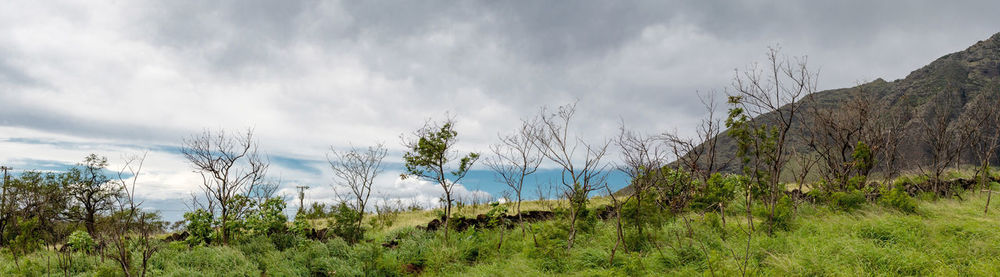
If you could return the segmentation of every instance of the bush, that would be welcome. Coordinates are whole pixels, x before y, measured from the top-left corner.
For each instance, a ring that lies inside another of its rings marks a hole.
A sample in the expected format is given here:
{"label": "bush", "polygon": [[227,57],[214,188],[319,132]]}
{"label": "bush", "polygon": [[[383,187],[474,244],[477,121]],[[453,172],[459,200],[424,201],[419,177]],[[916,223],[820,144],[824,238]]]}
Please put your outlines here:
{"label": "bush", "polygon": [[346,241],[350,243],[355,243],[361,240],[364,235],[364,229],[357,224],[363,214],[350,208],[346,204],[342,203],[333,212],[333,218],[330,220],[329,225],[332,232]]}
{"label": "bush", "polygon": [[255,236],[243,240],[236,248],[241,251],[246,258],[256,265],[259,270],[264,274],[270,276],[282,276],[295,275],[290,270],[296,267],[287,259],[285,259],[272,242],[273,238],[269,238],[265,236]]}
{"label": "bush", "polygon": [[294,251],[286,252],[289,256],[288,258],[294,262],[298,271],[296,275],[301,276],[327,276],[334,275],[337,271],[327,249],[326,245],[320,242],[313,241],[309,241],[294,249]]}
{"label": "bush", "polygon": [[284,213],[286,205],[283,199],[276,197],[274,198],[269,198],[258,204],[257,209],[251,210],[246,217],[245,223],[247,236],[264,235],[285,231],[286,227],[287,217]]}
{"label": "bush", "polygon": [[788,196],[784,196],[778,200],[778,201],[774,208],[774,213],[772,218],[771,216],[771,212],[767,206],[758,206],[754,211],[754,215],[765,219],[765,223],[772,226],[776,230],[789,230],[791,226],[794,215],[794,206],[792,200]]}
{"label": "bush", "polygon": [[77,230],[70,235],[67,240],[67,244],[72,250],[76,251],[80,251],[88,253],[92,252],[96,246],[96,244],[90,235],[86,231],[82,230]]}
{"label": "bush", "polygon": [[714,173],[706,182],[704,191],[696,196],[692,199],[691,208],[698,210],[705,210],[718,211],[720,204],[724,204],[732,200],[735,196],[735,191],[736,187],[741,185],[744,180],[738,176],[732,175],[724,177],[718,173]]}
{"label": "bush", "polygon": [[864,193],[857,190],[853,190],[849,192],[834,192],[831,196],[831,201],[834,207],[840,210],[845,211],[852,211],[861,207],[865,203],[866,199]]}
{"label": "bush", "polygon": [[879,201],[883,205],[887,207],[893,208],[906,213],[916,213],[917,204],[916,200],[905,192],[901,186],[897,186],[885,193]]}
{"label": "bush", "polygon": [[187,223],[186,228],[189,235],[186,241],[191,246],[211,243],[215,235],[214,233],[213,224],[214,220],[212,214],[202,209],[198,209],[192,212],[188,212],[184,214],[184,218]]}
{"label": "bush", "polygon": [[282,251],[297,246],[301,242],[305,240],[305,238],[298,234],[289,230],[275,233],[267,236],[276,249]]}
{"label": "bush", "polygon": [[652,192],[643,192],[642,197],[643,201],[639,204],[634,197],[622,205],[621,212],[623,223],[632,227],[628,229],[635,229],[641,226],[661,226],[670,215],[662,210],[656,202],[656,194]]}

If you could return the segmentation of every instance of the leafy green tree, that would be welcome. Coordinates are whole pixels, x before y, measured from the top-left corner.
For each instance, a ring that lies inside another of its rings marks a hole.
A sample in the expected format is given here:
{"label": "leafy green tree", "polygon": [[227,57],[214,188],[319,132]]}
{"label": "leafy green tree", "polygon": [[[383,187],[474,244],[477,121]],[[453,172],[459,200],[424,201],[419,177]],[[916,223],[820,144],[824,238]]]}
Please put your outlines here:
{"label": "leafy green tree", "polygon": [[16,264],[19,268],[19,259],[24,256],[42,248],[46,241],[42,237],[43,231],[38,217],[20,221],[17,230],[12,239],[8,244]]}
{"label": "leafy green tree", "polygon": [[[445,213],[445,237],[447,241],[450,221],[454,199],[454,187],[467,173],[480,156],[478,153],[472,152],[463,156],[458,154],[454,148],[457,141],[457,133],[454,129],[455,119],[449,118],[441,124],[429,122],[415,132],[409,140],[404,141],[404,146],[410,150],[404,154],[405,172],[401,177],[407,178],[412,176],[439,184],[444,191]],[[453,165],[454,161],[457,161],[457,168]]]}
{"label": "leafy green tree", "polygon": [[108,165],[108,161],[106,157],[101,157],[94,154],[90,154],[78,166],[71,169],[66,173],[66,177],[69,184],[68,188],[70,194],[74,200],[73,205],[70,209],[70,214],[80,219],[84,224],[88,233],[95,234],[97,230],[95,225],[97,217],[103,212],[110,211],[113,207],[115,196],[120,192],[110,179],[104,172]]}
{"label": "leafy green tree", "polygon": [[66,193],[67,189],[67,179],[64,174],[44,173],[36,171],[26,171],[16,178],[11,179],[8,185],[8,192],[12,214],[8,227],[4,230],[3,241],[8,242],[13,239],[24,230],[22,222],[33,221],[36,234],[32,234],[47,243],[55,243],[62,240],[57,225],[65,221],[65,212],[68,206],[69,197]]}

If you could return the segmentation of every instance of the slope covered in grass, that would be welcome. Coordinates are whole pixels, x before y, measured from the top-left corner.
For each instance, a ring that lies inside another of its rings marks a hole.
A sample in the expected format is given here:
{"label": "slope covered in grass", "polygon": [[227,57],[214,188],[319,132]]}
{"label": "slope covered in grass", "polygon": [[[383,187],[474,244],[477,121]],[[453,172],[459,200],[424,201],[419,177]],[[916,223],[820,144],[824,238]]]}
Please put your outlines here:
{"label": "slope covered in grass", "polygon": [[[632,240],[629,251],[618,250],[614,260],[608,260],[616,240],[614,221],[597,220],[580,234],[573,250],[565,250],[566,222],[560,219],[529,224],[534,234],[524,234],[517,228],[505,231],[496,229],[465,230],[445,241],[440,232],[425,232],[412,227],[400,227],[369,233],[366,241],[351,246],[339,239],[324,242],[302,240],[287,249],[278,249],[266,238],[251,239],[231,246],[188,247],[180,243],[166,244],[152,259],[150,273],[154,276],[347,276],[367,274],[377,276],[411,275],[444,276],[539,276],[710,275],[725,276],[740,275],[745,261],[747,275],[803,276],[807,275],[846,276],[876,275],[995,276],[1000,270],[1000,211],[993,209],[989,215],[983,215],[985,195],[967,193],[964,200],[941,199],[936,201],[922,200],[916,213],[905,213],[870,203],[850,212],[830,208],[826,205],[801,203],[787,229],[767,235],[760,220],[755,220],[756,229],[747,249],[746,224],[743,210],[736,208],[730,211],[724,228],[718,215],[690,213],[666,220],[660,227],[649,227],[647,240]],[[27,276],[62,275],[54,251],[41,251],[22,258],[16,266],[9,251],[0,256],[0,276]],[[70,275],[116,276],[117,270],[112,261],[76,253]]]}

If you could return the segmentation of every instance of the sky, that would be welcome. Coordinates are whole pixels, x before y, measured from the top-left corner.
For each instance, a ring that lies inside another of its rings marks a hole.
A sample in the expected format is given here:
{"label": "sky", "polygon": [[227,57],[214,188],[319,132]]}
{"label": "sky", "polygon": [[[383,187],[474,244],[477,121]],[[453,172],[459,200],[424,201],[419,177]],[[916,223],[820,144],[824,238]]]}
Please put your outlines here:
{"label": "sky", "polygon": [[[617,134],[620,124],[647,134],[674,132],[689,137],[705,114],[699,95],[723,95],[732,83],[735,71],[764,60],[768,47],[780,47],[782,55],[808,57],[808,66],[818,73],[820,89],[848,87],[879,78],[895,80],[945,54],[961,50],[1000,31],[999,1],[358,1],[177,1],[3,1],[0,11],[0,164],[19,170],[65,170],[91,153],[107,156],[116,171],[127,154],[148,153],[137,193],[149,209],[161,209],[168,220],[177,220],[202,180],[178,151],[184,139],[206,130],[237,132],[251,127],[271,164],[269,176],[282,179],[282,193],[292,199],[295,186],[309,186],[305,202],[335,203],[332,174],[325,157],[330,150],[384,143],[390,150],[385,171],[376,181],[377,198],[431,206],[442,193],[437,184],[399,177],[404,149],[400,138],[432,120],[455,116],[459,135],[458,151],[487,153],[499,134],[515,131],[521,120],[537,115],[540,108],[578,103],[571,133],[588,142],[601,142]],[[480,164],[456,190],[460,197],[490,199],[501,197],[505,188]],[[534,186],[548,187],[560,175],[550,162],[530,181],[531,198],[538,197]],[[614,188],[626,185],[620,174],[610,179]],[[613,150],[607,162],[619,161]]]}

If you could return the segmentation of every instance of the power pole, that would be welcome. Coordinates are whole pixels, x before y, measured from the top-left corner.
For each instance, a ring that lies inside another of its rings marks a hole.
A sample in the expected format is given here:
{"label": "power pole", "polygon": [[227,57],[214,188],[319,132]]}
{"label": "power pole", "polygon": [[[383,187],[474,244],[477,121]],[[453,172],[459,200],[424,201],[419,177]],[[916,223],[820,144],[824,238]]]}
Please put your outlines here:
{"label": "power pole", "polygon": [[298,191],[299,198],[300,202],[299,209],[298,213],[303,213],[305,212],[304,205],[304,191],[310,187],[308,186],[295,186]]}
{"label": "power pole", "polygon": [[13,169],[6,166],[0,166],[0,171],[1,169],[3,173],[2,188],[2,194],[0,194],[0,208],[1,208],[5,207],[7,194],[8,184],[8,170]]}
{"label": "power pole", "polygon": [[[2,193],[0,193],[0,234],[4,233],[6,228],[8,217],[12,216],[7,209],[8,203],[7,204],[8,192],[8,183],[9,179],[8,172],[11,168],[4,166],[0,166],[0,171],[1,169],[3,173],[2,188]],[[6,244],[4,243],[0,242],[0,245]]]}

